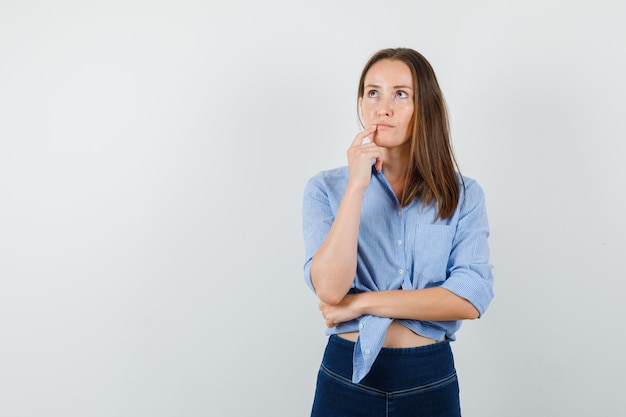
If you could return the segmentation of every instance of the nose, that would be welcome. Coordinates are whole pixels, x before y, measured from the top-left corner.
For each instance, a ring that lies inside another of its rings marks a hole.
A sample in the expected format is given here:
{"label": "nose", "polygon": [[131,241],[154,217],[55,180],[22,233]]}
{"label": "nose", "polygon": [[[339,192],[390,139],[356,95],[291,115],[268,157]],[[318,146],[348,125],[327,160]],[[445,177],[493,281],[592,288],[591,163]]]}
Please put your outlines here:
{"label": "nose", "polygon": [[376,114],[380,117],[384,116],[388,117],[392,116],[393,110],[392,111],[392,106],[393,100],[386,98],[387,99],[382,99],[379,103],[379,107]]}

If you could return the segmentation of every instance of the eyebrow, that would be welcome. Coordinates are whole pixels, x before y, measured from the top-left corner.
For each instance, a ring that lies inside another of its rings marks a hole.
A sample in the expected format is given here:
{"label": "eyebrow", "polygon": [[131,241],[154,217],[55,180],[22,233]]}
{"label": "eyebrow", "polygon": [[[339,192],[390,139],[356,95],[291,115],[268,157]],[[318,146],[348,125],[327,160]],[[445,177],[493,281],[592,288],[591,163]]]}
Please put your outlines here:
{"label": "eyebrow", "polygon": [[[403,85],[392,86],[393,89],[413,89],[412,87]],[[378,85],[369,84],[369,85],[364,86],[364,89],[371,88],[376,88],[378,89],[382,87]]]}

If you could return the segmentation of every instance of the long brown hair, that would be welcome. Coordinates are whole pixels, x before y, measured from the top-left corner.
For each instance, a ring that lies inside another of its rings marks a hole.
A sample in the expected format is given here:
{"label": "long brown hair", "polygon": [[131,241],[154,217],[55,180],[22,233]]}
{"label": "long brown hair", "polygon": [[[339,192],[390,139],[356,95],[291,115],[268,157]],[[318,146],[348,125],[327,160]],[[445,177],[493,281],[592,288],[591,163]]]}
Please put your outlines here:
{"label": "long brown hair", "polygon": [[[362,71],[358,89],[358,102],[363,97],[365,75],[376,62],[387,59],[404,62],[409,68],[412,74],[415,92],[414,97],[414,111],[409,135],[411,155],[404,190],[399,203],[404,207],[416,198],[420,198],[425,206],[436,202],[438,208],[437,218],[445,219],[451,217],[459,204],[460,192],[456,170],[459,170],[451,145],[449,123],[445,101],[433,69],[428,61],[417,51],[407,48],[391,48],[378,51],[369,59]],[[357,110],[361,121],[360,109],[357,103]]]}

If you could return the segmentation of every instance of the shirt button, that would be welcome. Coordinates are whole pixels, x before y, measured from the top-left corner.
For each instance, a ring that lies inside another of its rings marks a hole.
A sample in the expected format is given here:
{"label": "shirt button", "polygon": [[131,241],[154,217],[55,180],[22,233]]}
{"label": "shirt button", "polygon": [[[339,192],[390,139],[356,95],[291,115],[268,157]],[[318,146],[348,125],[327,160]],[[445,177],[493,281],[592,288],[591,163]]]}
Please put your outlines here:
{"label": "shirt button", "polygon": [[398,211],[398,215],[401,216],[402,216],[403,212],[402,214],[402,209],[401,209]]}
{"label": "shirt button", "polygon": [[402,241],[400,240],[398,240],[397,243],[397,245],[400,245],[398,246],[402,245]]}
{"label": "shirt button", "polygon": [[401,269],[398,271],[401,276],[404,272],[404,271],[405,270]]}
{"label": "shirt button", "polygon": [[372,352],[368,349],[367,349],[363,352],[367,355],[368,355]]}
{"label": "shirt button", "polygon": [[359,329],[363,329],[364,326],[363,323],[359,323]]}

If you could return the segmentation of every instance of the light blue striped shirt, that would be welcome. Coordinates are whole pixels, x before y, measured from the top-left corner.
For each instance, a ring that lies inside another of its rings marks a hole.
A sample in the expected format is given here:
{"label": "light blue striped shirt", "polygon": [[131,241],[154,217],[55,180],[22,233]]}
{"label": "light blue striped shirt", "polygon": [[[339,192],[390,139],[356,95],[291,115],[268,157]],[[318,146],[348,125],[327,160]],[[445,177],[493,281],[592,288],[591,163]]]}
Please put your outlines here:
{"label": "light blue striped shirt", "polygon": [[[373,169],[370,184],[364,194],[358,241],[357,270],[350,292],[355,293],[367,291],[426,288],[440,286],[470,301],[482,316],[493,297],[493,278],[487,241],[489,233],[484,194],[478,182],[464,176],[465,191],[459,179],[461,191],[460,203],[451,218],[436,220],[437,209],[435,204],[423,208],[421,200],[417,199],[402,208],[384,174]],[[348,182],[348,170],[346,166],[321,172],[311,178],[305,187],[303,205],[303,232],[305,248],[304,279],[314,292],[310,272],[311,260],[330,230]],[[365,315],[327,330],[327,335],[356,331],[360,331],[353,357],[353,381],[358,382],[366,376],[380,351],[392,318]],[[453,341],[462,321],[439,321],[397,320],[415,333],[437,340],[446,338]]]}

